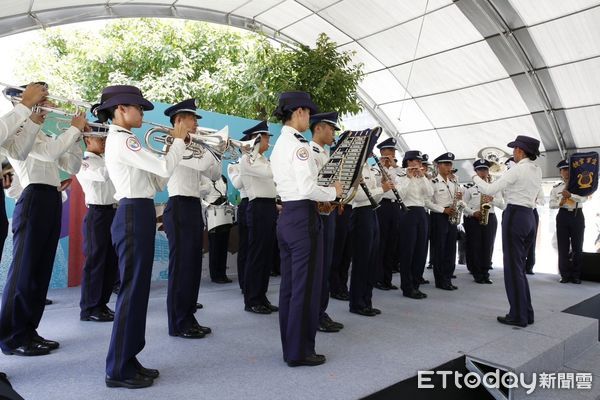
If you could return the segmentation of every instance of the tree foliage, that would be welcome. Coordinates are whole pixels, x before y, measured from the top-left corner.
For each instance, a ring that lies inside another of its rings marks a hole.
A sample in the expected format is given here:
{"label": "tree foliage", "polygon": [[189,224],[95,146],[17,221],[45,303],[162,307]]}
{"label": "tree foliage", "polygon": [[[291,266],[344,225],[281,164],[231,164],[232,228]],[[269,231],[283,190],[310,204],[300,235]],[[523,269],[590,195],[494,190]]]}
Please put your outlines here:
{"label": "tree foliage", "polygon": [[195,96],[199,108],[255,119],[268,119],[276,105],[278,93],[288,90],[303,90],[309,92],[322,111],[357,112],[361,109],[356,94],[356,88],[362,76],[362,65],[352,65],[350,52],[337,52],[335,43],[322,33],[313,49],[303,46],[296,49],[274,43],[260,35],[199,22],[152,19],[124,19],[111,22],[98,32],[77,31],[67,34],[59,28],[45,30],[39,43],[25,50],[22,59],[27,61],[19,76],[25,81],[43,80],[49,83],[52,93],[93,102],[97,100],[103,87],[113,84],[132,84],[141,88],[145,96],[153,101],[173,103]]}

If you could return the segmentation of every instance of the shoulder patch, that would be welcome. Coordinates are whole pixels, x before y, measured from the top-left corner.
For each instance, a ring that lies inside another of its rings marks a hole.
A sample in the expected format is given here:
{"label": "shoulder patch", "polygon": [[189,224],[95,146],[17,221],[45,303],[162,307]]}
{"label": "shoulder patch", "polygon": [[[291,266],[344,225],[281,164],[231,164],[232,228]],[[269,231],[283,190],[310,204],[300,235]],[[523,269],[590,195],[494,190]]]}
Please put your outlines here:
{"label": "shoulder patch", "polygon": [[302,135],[298,133],[294,133],[294,135],[300,142],[304,143],[308,143],[308,142]]}
{"label": "shoulder patch", "polygon": [[296,156],[299,160],[304,161],[308,160],[309,156],[309,154],[308,150],[304,147],[299,147],[296,152]]}
{"label": "shoulder patch", "polygon": [[136,136],[131,136],[126,139],[126,146],[129,150],[137,152],[137,151],[141,150],[142,147],[139,141]]}

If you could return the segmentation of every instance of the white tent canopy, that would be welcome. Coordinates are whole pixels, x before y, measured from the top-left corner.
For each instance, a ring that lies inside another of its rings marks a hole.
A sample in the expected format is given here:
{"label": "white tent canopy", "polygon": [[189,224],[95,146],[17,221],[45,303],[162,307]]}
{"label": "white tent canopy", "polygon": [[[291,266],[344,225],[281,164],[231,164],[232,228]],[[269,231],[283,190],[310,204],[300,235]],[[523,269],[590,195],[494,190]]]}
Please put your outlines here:
{"label": "white tent canopy", "polygon": [[365,107],[391,135],[395,136],[403,149],[421,149],[433,154],[449,151],[455,153],[458,159],[473,158],[478,149],[487,146],[503,147],[517,134],[527,134],[539,138],[547,155],[546,166],[554,164],[567,150],[600,147],[600,0],[368,0],[131,0],[127,1],[93,0],[5,0],[0,11],[0,37],[37,28],[96,19],[130,17],[171,17],[209,21],[263,32],[278,40],[312,45],[320,32],[325,32],[344,50],[355,50],[355,61],[364,63],[366,75],[358,91]]}

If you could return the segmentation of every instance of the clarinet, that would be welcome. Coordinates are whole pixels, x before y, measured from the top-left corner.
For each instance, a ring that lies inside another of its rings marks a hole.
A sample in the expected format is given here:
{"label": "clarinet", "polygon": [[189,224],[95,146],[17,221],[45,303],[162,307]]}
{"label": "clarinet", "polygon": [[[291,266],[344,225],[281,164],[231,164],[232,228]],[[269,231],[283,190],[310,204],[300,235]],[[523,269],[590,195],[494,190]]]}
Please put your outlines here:
{"label": "clarinet", "polygon": [[[374,154],[371,155],[380,169],[382,176],[385,180],[391,181],[391,179],[387,173],[379,158]],[[396,188],[392,188],[392,191],[396,198],[396,199],[403,211],[407,211],[408,210],[406,206],[402,200]]]}
{"label": "clarinet", "polygon": [[367,186],[364,182],[360,182],[360,185],[363,190],[365,193],[368,199],[371,204],[371,208],[374,210],[378,208],[380,205],[376,202]]}

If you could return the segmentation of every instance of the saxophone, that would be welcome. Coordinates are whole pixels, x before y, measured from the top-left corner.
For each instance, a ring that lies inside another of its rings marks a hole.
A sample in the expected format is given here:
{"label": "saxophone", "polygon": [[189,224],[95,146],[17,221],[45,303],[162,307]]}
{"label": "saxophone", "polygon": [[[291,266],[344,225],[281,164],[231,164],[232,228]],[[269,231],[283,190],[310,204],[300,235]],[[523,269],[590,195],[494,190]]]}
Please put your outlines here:
{"label": "saxophone", "polygon": [[[492,205],[488,202],[484,202],[484,194],[480,192],[480,217],[479,224],[483,226],[487,226],[489,221],[489,217],[491,206]],[[488,183],[491,182],[491,178],[489,176],[487,179]]]}
{"label": "saxophone", "polygon": [[449,218],[449,222],[453,225],[457,225],[461,223],[462,216],[464,209],[464,204],[459,198],[459,194],[461,193],[459,189],[458,184],[455,180],[451,180],[455,185],[455,191],[452,206],[451,206],[455,211]]}

